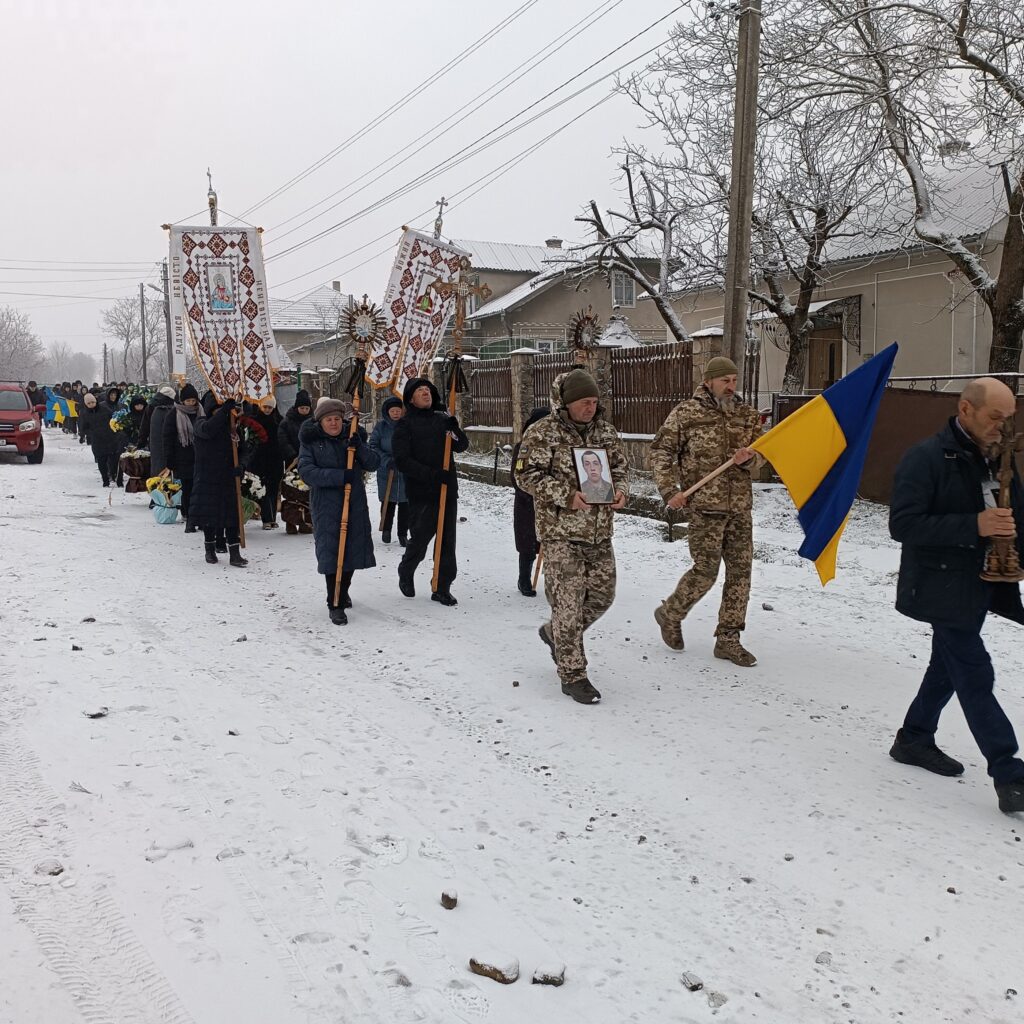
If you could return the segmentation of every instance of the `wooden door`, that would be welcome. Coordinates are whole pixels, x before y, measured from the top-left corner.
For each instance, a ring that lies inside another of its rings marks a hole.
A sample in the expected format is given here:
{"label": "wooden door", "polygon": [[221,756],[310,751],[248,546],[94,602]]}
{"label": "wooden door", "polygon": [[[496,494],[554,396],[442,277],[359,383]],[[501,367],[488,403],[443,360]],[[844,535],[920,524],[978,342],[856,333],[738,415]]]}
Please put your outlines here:
{"label": "wooden door", "polygon": [[807,372],[807,387],[809,391],[820,391],[827,388],[842,376],[842,346],[843,342],[841,328],[837,327],[815,330],[809,341]]}

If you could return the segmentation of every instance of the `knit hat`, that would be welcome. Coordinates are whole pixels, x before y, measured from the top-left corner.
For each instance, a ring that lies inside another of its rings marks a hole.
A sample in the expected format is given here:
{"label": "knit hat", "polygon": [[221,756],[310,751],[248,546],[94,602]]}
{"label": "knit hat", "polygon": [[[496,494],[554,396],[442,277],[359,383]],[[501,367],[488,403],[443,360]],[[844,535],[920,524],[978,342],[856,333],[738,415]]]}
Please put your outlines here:
{"label": "knit hat", "polygon": [[274,410],[278,404],[275,396],[271,394],[259,400],[259,407],[270,410]]}
{"label": "knit hat", "polygon": [[312,406],[311,398],[308,391],[304,390],[298,390],[296,394],[294,404],[295,407],[308,406]]}
{"label": "knit hat", "polygon": [[166,384],[158,388],[157,394],[173,399],[177,396],[174,388],[170,385]]}
{"label": "knit hat", "polygon": [[436,388],[430,380],[424,377],[417,377],[409,380],[405,385],[403,389],[403,400],[406,406],[410,406],[412,401],[413,394],[421,387],[427,387],[431,392],[435,407],[440,404],[440,398]]}
{"label": "knit hat", "polygon": [[346,409],[346,403],[336,399],[330,398],[325,396],[320,398],[317,403],[313,416],[314,420],[319,423],[326,416],[334,414],[344,417]]}
{"label": "knit hat", "polygon": [[194,399],[198,400],[199,397],[197,389],[190,383],[186,383],[182,388],[180,394],[180,401],[184,402],[189,399]]}
{"label": "knit hat", "polygon": [[84,404],[90,408],[94,408],[97,404],[96,396],[89,392],[84,395]]}
{"label": "knit hat", "polygon": [[709,360],[704,370],[703,379],[705,381],[738,374],[738,366],[730,359],[723,356],[716,356]]}
{"label": "knit hat", "polygon": [[576,401],[588,398],[599,398],[600,394],[595,379],[585,370],[577,368],[569,372],[562,381],[561,390],[563,402],[567,406]]}

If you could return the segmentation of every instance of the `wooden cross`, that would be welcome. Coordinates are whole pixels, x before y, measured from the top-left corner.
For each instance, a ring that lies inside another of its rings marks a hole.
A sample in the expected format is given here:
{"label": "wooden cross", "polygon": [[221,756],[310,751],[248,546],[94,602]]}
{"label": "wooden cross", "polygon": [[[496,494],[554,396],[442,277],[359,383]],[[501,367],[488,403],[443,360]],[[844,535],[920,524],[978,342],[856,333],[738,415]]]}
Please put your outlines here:
{"label": "wooden cross", "polygon": [[[984,570],[980,578],[994,582],[1020,582],[1024,577],[1018,554],[1016,538],[995,537],[991,539]],[[1013,460],[1017,452],[1024,450],[1024,434],[1015,433],[1013,416],[1004,421],[1000,446],[1000,467],[998,475],[1000,486],[997,503],[999,508],[1012,508]]]}
{"label": "wooden cross", "polygon": [[454,295],[456,299],[455,314],[455,321],[452,332],[453,340],[452,352],[457,356],[461,355],[468,298],[474,296],[485,302],[491,295],[491,290],[486,284],[474,285],[470,283],[467,274],[471,268],[470,259],[463,257],[460,262],[459,278],[446,282],[433,281],[430,286],[443,301]]}

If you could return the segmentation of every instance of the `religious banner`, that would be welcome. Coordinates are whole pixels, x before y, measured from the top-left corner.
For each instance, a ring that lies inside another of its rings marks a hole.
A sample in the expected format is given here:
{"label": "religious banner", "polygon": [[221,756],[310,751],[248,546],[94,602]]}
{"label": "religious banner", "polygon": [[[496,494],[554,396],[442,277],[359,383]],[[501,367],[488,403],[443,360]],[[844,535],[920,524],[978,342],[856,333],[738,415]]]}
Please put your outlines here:
{"label": "religious banner", "polygon": [[383,303],[383,312],[386,322],[382,338],[373,353],[367,371],[367,380],[377,388],[390,387],[400,396],[408,380],[426,373],[438,347],[456,303],[455,293],[443,296],[434,289],[434,284],[444,284],[457,278],[462,259],[470,254],[428,234],[407,228],[402,237]]}
{"label": "religious banner", "polygon": [[261,245],[257,230],[249,227],[170,226],[170,292],[173,374],[184,376],[187,346],[212,390],[221,398],[242,397],[254,402],[273,394],[272,369],[277,351],[271,329]]}

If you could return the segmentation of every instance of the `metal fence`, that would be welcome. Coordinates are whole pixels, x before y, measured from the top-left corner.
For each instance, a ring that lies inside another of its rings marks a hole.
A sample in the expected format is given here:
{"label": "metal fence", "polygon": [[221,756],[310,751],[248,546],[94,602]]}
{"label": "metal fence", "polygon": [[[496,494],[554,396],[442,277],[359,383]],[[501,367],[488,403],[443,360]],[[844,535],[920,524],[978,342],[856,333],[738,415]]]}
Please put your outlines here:
{"label": "metal fence", "polygon": [[477,425],[508,427],[513,426],[512,413],[511,363],[508,357],[504,358],[482,360],[475,364],[469,374],[469,390],[472,401],[472,422]]}
{"label": "metal fence", "polygon": [[693,362],[691,345],[673,342],[632,349],[612,350],[611,357],[613,396],[612,419],[618,430],[625,433],[655,434],[674,406],[693,394]]}

